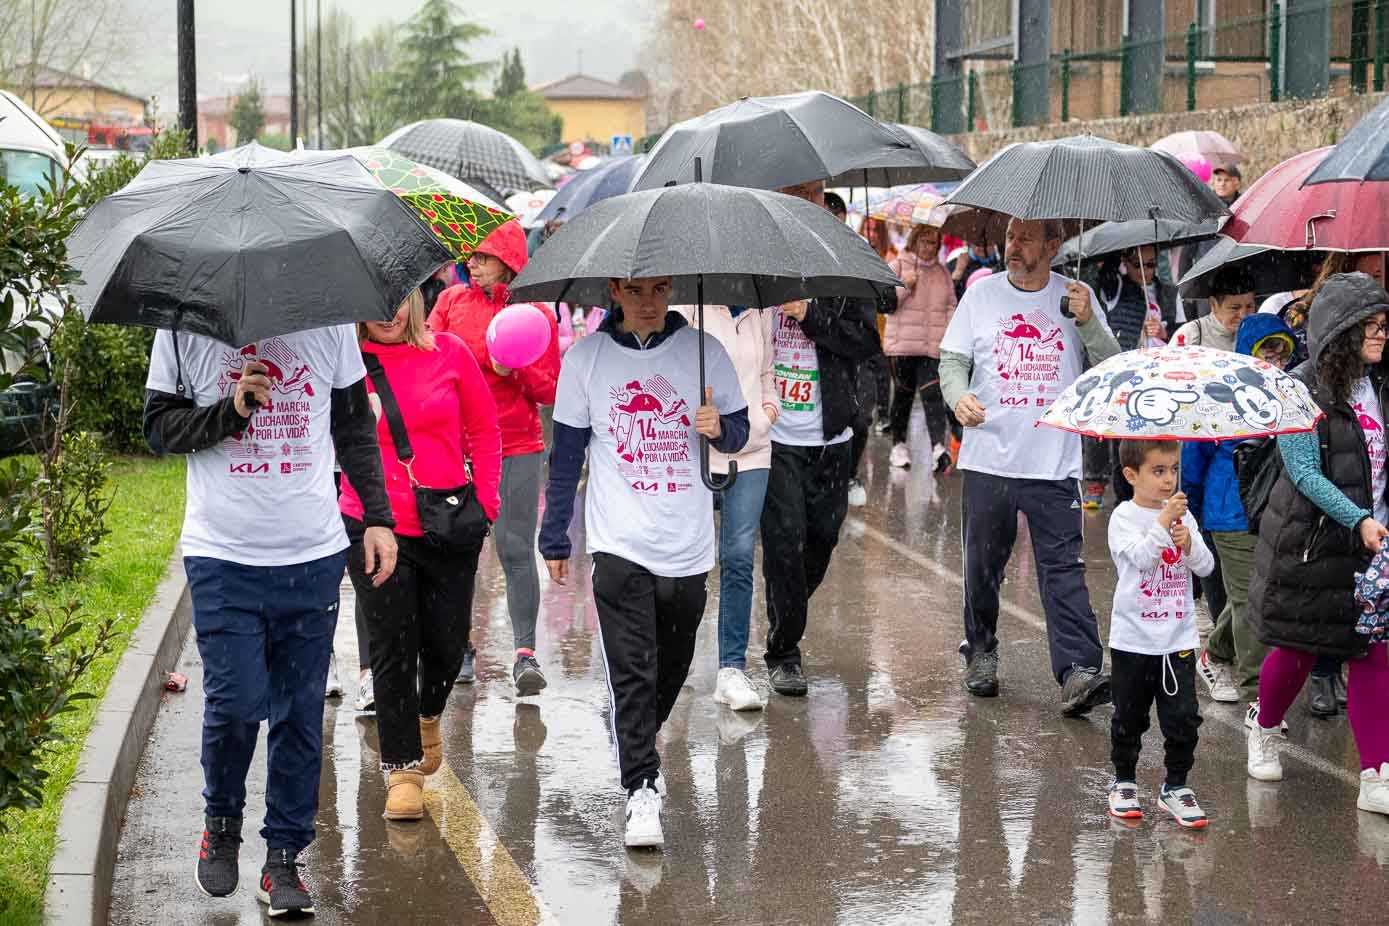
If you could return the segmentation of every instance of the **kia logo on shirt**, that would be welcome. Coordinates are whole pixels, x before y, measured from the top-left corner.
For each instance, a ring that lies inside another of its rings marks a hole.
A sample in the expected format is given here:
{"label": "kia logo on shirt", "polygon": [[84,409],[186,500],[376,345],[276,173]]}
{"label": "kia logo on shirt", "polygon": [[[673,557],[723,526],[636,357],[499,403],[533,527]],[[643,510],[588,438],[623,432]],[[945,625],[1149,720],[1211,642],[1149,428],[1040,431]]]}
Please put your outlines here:
{"label": "kia logo on shirt", "polygon": [[229,464],[229,472],[233,474],[269,474],[269,463],[258,463],[245,462],[243,463],[233,463]]}

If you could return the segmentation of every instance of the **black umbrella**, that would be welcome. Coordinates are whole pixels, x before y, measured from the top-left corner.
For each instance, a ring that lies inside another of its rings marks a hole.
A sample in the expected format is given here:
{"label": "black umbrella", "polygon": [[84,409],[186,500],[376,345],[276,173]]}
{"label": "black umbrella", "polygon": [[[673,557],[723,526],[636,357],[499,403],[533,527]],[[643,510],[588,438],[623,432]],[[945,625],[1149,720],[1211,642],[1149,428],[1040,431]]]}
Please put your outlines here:
{"label": "black umbrella", "polygon": [[1166,248],[1214,238],[1218,232],[1218,222],[1190,223],[1164,219],[1154,221],[1145,219],[1126,222],[1107,222],[1067,240],[1052,263],[1053,267],[1085,259],[1097,258],[1145,245],[1155,245]]}
{"label": "black umbrella", "polygon": [[1088,222],[1166,219],[1189,222],[1211,221],[1229,213],[1224,203],[1183,165],[1169,154],[1122,144],[1089,134],[1050,141],[1014,143],[999,151],[962,182],[947,199],[947,203],[985,209],[1023,219],[1076,219]]}
{"label": "black umbrella", "polygon": [[415,122],[397,129],[377,143],[414,160],[427,164],[466,182],[479,182],[499,192],[535,190],[552,186],[544,167],[525,146],[511,136],[483,124],[459,119],[441,118]]}
{"label": "black umbrella", "polygon": [[647,163],[634,182],[633,190],[651,190],[671,182],[692,183],[696,158],[701,161],[706,180],[717,184],[773,190],[817,180],[841,186],[863,182],[863,169],[876,169],[892,185],[941,179],[933,164],[906,138],[840,98],[817,90],[780,96],[745,98],[669,128],[649,154]]}
{"label": "black umbrella", "polygon": [[1257,294],[1264,295],[1304,288],[1310,284],[1325,253],[1312,251],[1288,251],[1269,247],[1241,244],[1226,236],[1219,236],[1204,254],[1179,281],[1179,290],[1183,299],[1207,298],[1212,295],[1210,287],[1217,271],[1230,264],[1239,263],[1255,280]]}
{"label": "black umbrella", "polygon": [[1378,181],[1389,180],[1389,99],[1386,99],[1356,124],[1304,181],[1302,186],[1339,181]]}
{"label": "black umbrella", "polygon": [[628,192],[632,181],[645,161],[645,154],[616,158],[601,166],[581,173],[568,182],[546,205],[537,216],[536,223],[542,224],[561,217],[571,219],[594,203]]}
{"label": "black umbrella", "polygon": [[[924,128],[905,124],[891,123],[887,127],[902,136],[930,163],[934,175],[910,182],[942,182],[962,180],[976,168],[976,164],[960,148],[943,136]],[[870,186],[895,186],[895,182],[879,182],[889,179],[876,169],[870,169]]]}
{"label": "black umbrella", "polygon": [[[560,227],[509,286],[513,299],[603,305],[610,304],[609,280],[673,277],[672,302],[698,305],[698,323],[702,331],[704,301],[764,308],[799,299],[836,296],[878,298],[891,294],[900,282],[865,241],[827,211],[804,200],[768,191],[705,183],[697,183],[632,193],[602,201]],[[715,480],[708,468],[708,446],[704,442],[701,462],[703,482],[713,490],[728,485]],[[704,391],[704,353],[700,350],[700,391]],[[730,463],[729,481],[736,477],[736,467]]]}
{"label": "black umbrella", "polygon": [[128,186],[95,204],[69,238],[70,259],[83,278],[72,288],[89,321],[140,325],[196,333],[239,347],[280,334],[364,320],[388,321],[406,296],[452,257],[449,251],[398,196],[381,186],[354,157],[298,158],[253,143],[215,157],[150,162]]}

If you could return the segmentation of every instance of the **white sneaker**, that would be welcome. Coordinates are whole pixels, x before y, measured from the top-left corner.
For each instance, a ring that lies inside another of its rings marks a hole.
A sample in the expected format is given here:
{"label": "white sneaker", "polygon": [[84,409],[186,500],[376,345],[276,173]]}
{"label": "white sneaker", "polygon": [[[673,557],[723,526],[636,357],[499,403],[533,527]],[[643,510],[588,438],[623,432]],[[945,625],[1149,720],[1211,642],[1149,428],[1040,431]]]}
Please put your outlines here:
{"label": "white sneaker", "polygon": [[[1247,730],[1255,730],[1258,726],[1258,717],[1259,705],[1257,700],[1251,702],[1245,713],[1244,725]],[[1289,727],[1285,718],[1280,724],[1280,732],[1285,735],[1289,733]]]}
{"label": "white sneaker", "polygon": [[848,505],[852,507],[862,507],[866,505],[867,501],[867,495],[866,490],[861,481],[855,479],[850,481],[848,492]]}
{"label": "white sneaker", "polygon": [[[1266,730],[1258,725],[1247,734],[1247,772],[1249,777],[1261,781],[1282,781],[1283,772],[1279,755],[1279,740],[1283,738],[1279,730]],[[1362,795],[1365,787],[1362,781]]]}
{"label": "white sneaker", "polygon": [[904,443],[895,443],[890,452],[889,461],[891,466],[901,468],[909,468],[911,465],[911,455],[908,446]]}
{"label": "white sneaker", "polygon": [[374,712],[375,707],[373,674],[368,669],[359,679],[358,692],[354,704],[355,709],[360,712]]}
{"label": "white sneaker", "polygon": [[330,652],[330,656],[327,677],[325,685],[325,698],[340,698],[343,694],[343,688],[339,677],[335,653]]}
{"label": "white sneaker", "polygon": [[643,786],[631,794],[628,798],[626,814],[625,845],[629,848],[659,848],[665,845],[660,817],[662,797],[654,787]]}
{"label": "white sneaker", "polygon": [[742,670],[731,667],[718,670],[714,700],[729,707],[735,711],[762,710],[765,706],[765,699]]}
{"label": "white sneaker", "polygon": [[1227,664],[1215,662],[1209,659],[1207,651],[1203,650],[1196,664],[1196,673],[1207,686],[1212,700],[1222,703],[1238,703],[1240,694],[1231,681],[1230,668]]}
{"label": "white sneaker", "polygon": [[1360,787],[1357,806],[1360,810],[1389,815],[1389,761],[1382,764],[1379,770],[1369,769],[1362,770],[1360,777]]}

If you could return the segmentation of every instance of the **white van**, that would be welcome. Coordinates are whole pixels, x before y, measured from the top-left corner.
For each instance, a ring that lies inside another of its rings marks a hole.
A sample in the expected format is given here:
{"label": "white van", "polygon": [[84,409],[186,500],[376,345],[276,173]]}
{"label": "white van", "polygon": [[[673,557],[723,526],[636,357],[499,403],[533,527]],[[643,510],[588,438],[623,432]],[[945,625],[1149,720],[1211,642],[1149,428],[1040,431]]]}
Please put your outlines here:
{"label": "white van", "polygon": [[63,137],[18,97],[9,91],[0,90],[0,179],[30,194],[36,194],[44,189],[48,182],[58,180],[66,163]]}

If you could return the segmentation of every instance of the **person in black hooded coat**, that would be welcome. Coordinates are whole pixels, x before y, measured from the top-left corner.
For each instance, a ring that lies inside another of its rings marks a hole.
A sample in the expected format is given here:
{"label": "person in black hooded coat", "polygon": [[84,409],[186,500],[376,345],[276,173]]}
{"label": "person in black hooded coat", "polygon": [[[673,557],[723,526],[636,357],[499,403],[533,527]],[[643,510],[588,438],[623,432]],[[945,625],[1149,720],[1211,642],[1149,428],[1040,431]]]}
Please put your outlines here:
{"label": "person in black hooded coat", "polygon": [[[1249,604],[1250,621],[1260,641],[1273,648],[1261,668],[1258,705],[1251,706],[1247,769],[1252,778],[1274,782],[1282,777],[1277,741],[1283,717],[1305,682],[1318,655],[1350,659],[1348,716],[1362,761],[1360,809],[1389,814],[1389,715],[1381,709],[1389,699],[1389,648],[1383,641],[1384,626],[1367,633],[1354,594],[1355,577],[1389,539],[1389,500],[1386,496],[1385,410],[1389,408],[1389,386],[1380,367],[1384,353],[1389,294],[1367,274],[1353,273],[1329,277],[1314,299],[1308,328],[1309,360],[1293,373],[1303,380],[1325,415],[1313,433],[1280,435],[1277,445],[1285,467],[1261,518]],[[1241,396],[1243,389],[1232,393],[1237,411],[1241,402],[1266,401],[1258,395]]]}

